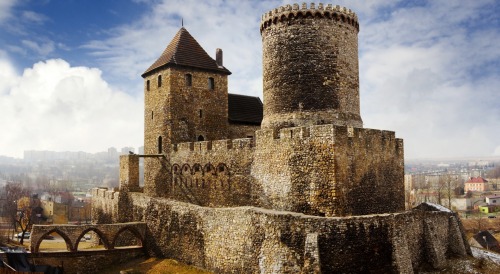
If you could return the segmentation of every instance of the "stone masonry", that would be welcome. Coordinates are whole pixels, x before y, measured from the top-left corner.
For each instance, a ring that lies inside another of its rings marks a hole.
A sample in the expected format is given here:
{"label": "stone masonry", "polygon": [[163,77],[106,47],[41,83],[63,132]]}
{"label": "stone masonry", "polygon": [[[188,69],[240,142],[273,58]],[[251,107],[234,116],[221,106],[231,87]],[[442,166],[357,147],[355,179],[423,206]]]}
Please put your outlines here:
{"label": "stone masonry", "polygon": [[[228,77],[231,73],[222,65],[222,50],[218,49],[215,61],[207,54],[185,28],[181,28],[162,54],[143,74],[145,94],[145,155],[125,155],[120,157],[120,190],[95,189],[93,193],[93,220],[98,223],[146,222],[145,248],[152,255],[173,258],[221,273],[355,273],[364,272],[387,273],[412,273],[423,265],[445,268],[449,257],[470,255],[458,217],[453,213],[431,205],[404,212],[404,155],[403,140],[396,138],[394,132],[363,128],[359,105],[359,79],[357,34],[360,28],[356,14],[344,7],[311,3],[279,7],[263,15],[260,28],[263,45],[263,63],[264,111],[261,127],[228,119]],[[144,188],[139,187],[139,160],[144,157]]]}

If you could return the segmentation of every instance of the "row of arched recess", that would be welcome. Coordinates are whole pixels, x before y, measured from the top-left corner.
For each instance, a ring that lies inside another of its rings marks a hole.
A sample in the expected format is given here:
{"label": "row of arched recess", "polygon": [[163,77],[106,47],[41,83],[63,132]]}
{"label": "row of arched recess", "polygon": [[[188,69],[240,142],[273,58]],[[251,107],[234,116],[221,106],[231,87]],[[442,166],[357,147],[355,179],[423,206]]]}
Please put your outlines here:
{"label": "row of arched recess", "polygon": [[[107,250],[118,248],[135,248],[143,246],[143,239],[139,231],[132,226],[125,226],[116,233],[112,239],[108,239],[104,233],[97,228],[90,228],[83,230],[73,243],[71,238],[62,231],[57,228],[55,228],[44,233],[36,243],[30,243],[34,245],[33,252],[43,252],[64,251],[64,250],[73,252],[78,251],[84,251]],[[64,249],[54,243],[58,238],[57,236],[61,237],[64,241],[66,248]],[[91,238],[87,238],[90,234]],[[51,239],[50,240],[51,236],[55,238]]]}
{"label": "row of arched recess", "polygon": [[172,174],[179,175],[195,175],[196,173],[200,173],[203,175],[207,175],[209,174],[217,176],[220,175],[229,175],[229,170],[228,166],[224,163],[220,163],[215,166],[211,163],[205,164],[203,167],[200,163],[195,163],[192,167],[188,164],[181,164],[183,165],[175,164],[172,165]]}
{"label": "row of arched recess", "polygon": [[186,187],[207,188],[213,188],[217,189],[220,188],[224,189],[229,188],[230,171],[225,163],[220,163],[215,166],[209,163],[203,166],[197,163],[192,166],[188,164],[179,165],[177,164],[172,165],[172,185],[173,187],[182,185]]}
{"label": "row of arched recess", "polygon": [[277,16],[264,22],[261,26],[261,31],[268,27],[272,24],[276,24],[278,22],[282,22],[289,21],[293,19],[308,18],[325,18],[330,19],[348,24],[359,30],[359,23],[355,19],[340,13],[327,11],[312,11],[309,10],[305,11],[290,12],[289,15],[283,14],[279,17]]}

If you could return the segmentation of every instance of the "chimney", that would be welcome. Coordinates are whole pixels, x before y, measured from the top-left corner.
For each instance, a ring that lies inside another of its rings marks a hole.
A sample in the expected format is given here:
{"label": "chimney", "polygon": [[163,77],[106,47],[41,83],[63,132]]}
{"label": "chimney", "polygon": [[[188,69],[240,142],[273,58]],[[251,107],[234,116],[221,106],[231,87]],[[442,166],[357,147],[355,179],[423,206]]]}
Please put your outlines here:
{"label": "chimney", "polygon": [[223,54],[222,49],[218,48],[216,50],[216,62],[218,66],[218,67],[222,68],[223,66]]}

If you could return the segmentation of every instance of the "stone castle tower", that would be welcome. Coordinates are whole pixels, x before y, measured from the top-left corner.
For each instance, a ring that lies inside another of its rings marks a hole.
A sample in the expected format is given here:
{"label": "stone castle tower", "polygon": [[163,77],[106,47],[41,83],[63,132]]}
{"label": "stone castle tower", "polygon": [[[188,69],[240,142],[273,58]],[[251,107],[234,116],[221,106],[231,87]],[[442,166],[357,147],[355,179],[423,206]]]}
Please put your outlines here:
{"label": "stone castle tower", "polygon": [[324,124],[346,125],[357,127],[362,127],[362,121],[360,115],[358,53],[357,34],[359,30],[357,16],[349,10],[341,9],[334,10],[331,5],[325,7],[320,3],[317,8],[312,3],[309,9],[304,3],[301,8],[296,4],[287,8],[283,7],[264,14],[260,28],[262,37],[263,49],[263,59],[264,113],[263,128],[279,128],[295,126],[306,126]]}
{"label": "stone castle tower", "polygon": [[[222,65],[222,50],[217,49],[217,61],[211,58],[185,28],[182,27],[161,55],[142,75],[144,79],[145,108],[144,119],[144,152],[148,155],[156,154],[169,155],[172,144],[186,142],[223,139],[227,138],[228,103],[227,76],[232,73]],[[154,181],[165,181],[169,179],[162,167],[161,159],[147,158],[145,162],[146,180],[145,185],[154,186]],[[154,192],[159,186],[149,189]]]}

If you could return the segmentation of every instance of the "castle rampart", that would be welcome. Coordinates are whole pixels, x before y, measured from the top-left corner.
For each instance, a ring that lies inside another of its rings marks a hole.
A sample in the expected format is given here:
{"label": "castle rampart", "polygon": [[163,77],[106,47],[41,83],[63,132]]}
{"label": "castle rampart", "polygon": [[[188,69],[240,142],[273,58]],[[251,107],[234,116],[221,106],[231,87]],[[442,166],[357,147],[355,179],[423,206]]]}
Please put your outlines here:
{"label": "castle rampart", "polygon": [[274,129],[256,131],[256,144],[252,174],[256,181],[253,190],[263,192],[255,195],[261,198],[260,204],[268,208],[291,211],[323,216],[336,216],[357,215],[388,212],[404,211],[403,166],[403,144],[401,139],[395,138],[394,132],[332,125],[323,125],[307,127],[285,128],[278,131]]}
{"label": "castle rampart", "polygon": [[206,206],[234,206],[251,205],[253,204],[251,196],[252,178],[250,178],[250,170],[253,159],[253,140],[249,138],[241,139],[179,143],[172,146],[172,152],[170,156],[171,169],[170,173],[172,177],[171,183],[167,186],[165,196],[178,200]]}
{"label": "castle rampart", "polygon": [[150,255],[172,258],[220,273],[318,273],[310,269],[315,269],[323,273],[362,273],[376,270],[382,273],[412,273],[427,264],[437,268],[445,267],[450,256],[465,256],[471,252],[463,236],[463,232],[458,217],[450,211],[439,211],[439,207],[427,206],[401,213],[324,218],[286,211],[276,211],[253,207],[214,208],[197,206],[190,203],[185,203],[162,198],[153,198],[140,193],[128,193],[129,205],[127,211],[132,219],[146,222],[147,226],[145,245]]}
{"label": "castle rampart", "polygon": [[[258,206],[271,209],[292,211],[321,216],[342,216],[404,211],[403,168],[403,144],[401,139],[395,138],[394,132],[334,125],[330,124],[306,127],[295,127],[278,129],[265,129],[257,131],[255,140],[250,138],[179,143],[172,145],[168,159],[165,163],[163,176],[168,177],[157,195],[204,206],[218,207],[223,206]],[[130,178],[121,179],[121,188],[130,191],[140,191]],[[127,158],[138,158],[138,155],[124,155],[122,161],[122,168],[133,161]],[[138,164],[134,173],[123,169],[122,174],[138,174]],[[153,159],[161,162],[165,159]]]}

